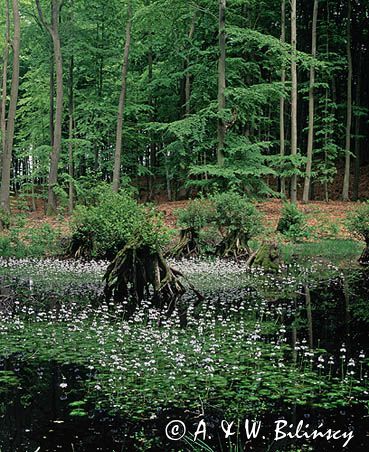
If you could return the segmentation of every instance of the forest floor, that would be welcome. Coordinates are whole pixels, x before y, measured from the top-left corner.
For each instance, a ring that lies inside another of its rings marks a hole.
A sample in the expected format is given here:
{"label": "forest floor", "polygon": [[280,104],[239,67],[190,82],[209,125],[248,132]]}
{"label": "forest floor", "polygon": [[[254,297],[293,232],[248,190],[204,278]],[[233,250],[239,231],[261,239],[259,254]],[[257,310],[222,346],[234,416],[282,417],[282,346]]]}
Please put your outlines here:
{"label": "forest floor", "polygon": [[[344,224],[347,213],[354,208],[357,204],[353,202],[332,201],[328,203],[320,201],[316,201],[306,204],[298,203],[299,208],[307,215],[308,226],[312,226],[315,232],[314,236],[321,238],[336,236],[338,238],[349,238],[350,236],[345,227]],[[31,212],[27,214],[27,227],[31,228],[43,224],[48,224],[54,228],[59,229],[63,235],[67,235],[69,231],[69,223],[70,219],[69,215],[59,215],[55,217],[46,217],[42,206],[40,205],[35,212]],[[271,230],[276,228],[280,216],[283,203],[281,200],[274,199],[274,200],[263,201],[256,204],[258,208],[264,215],[265,226]],[[158,209],[164,214],[165,222],[171,228],[175,227],[176,223],[176,216],[175,211],[185,207],[189,201],[162,202],[157,205]]]}
{"label": "forest floor", "polygon": [[[307,204],[298,203],[298,208],[306,214],[308,225],[313,227],[319,236],[323,238],[328,235],[332,235],[335,230],[338,238],[349,238],[350,236],[344,225],[347,213],[356,207],[357,203],[352,202],[332,201],[328,203],[320,201],[315,201]],[[263,201],[256,204],[257,208],[264,214],[264,221],[267,228],[275,229],[278,223],[283,205],[281,200],[274,199],[274,200]],[[176,202],[170,202],[162,203],[158,205],[159,210],[164,213],[166,224],[171,227],[175,227],[176,221],[175,211],[186,206],[189,201],[178,201]]]}

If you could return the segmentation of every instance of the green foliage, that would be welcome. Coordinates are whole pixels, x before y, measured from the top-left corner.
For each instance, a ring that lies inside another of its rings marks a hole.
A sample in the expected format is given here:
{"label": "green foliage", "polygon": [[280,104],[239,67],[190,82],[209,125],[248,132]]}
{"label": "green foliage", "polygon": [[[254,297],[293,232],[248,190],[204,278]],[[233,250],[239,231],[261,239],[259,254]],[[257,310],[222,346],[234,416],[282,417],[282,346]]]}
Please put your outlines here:
{"label": "green foliage", "polygon": [[310,233],[310,230],[307,224],[306,217],[303,212],[299,210],[296,204],[288,202],[286,202],[283,207],[279,221],[277,227],[277,231],[283,234],[288,238],[294,241],[298,241],[308,237]]}
{"label": "green foliage", "polygon": [[225,192],[214,195],[210,198],[214,203],[216,212],[215,217],[215,222],[219,228],[227,234],[235,233],[239,233],[243,234],[246,241],[247,242],[253,237],[262,231],[261,213],[257,209],[245,196],[242,196],[235,192]]}
{"label": "green foliage", "polygon": [[0,209],[0,224],[1,224],[3,228],[8,229],[10,225],[11,220],[10,218],[10,214],[4,210],[2,209]]}
{"label": "green foliage", "polygon": [[0,235],[0,256],[5,257],[13,257],[20,258],[31,257],[38,258],[58,254],[60,251],[60,240],[61,236],[59,231],[55,229],[47,223],[29,227],[22,216],[12,217],[10,230]]}
{"label": "green foliage", "polygon": [[134,243],[145,245],[154,250],[165,243],[168,237],[167,232],[163,225],[162,220],[154,210],[140,205],[126,192],[114,193],[109,186],[100,187],[96,194],[96,204],[87,206],[77,206],[72,219],[72,253],[78,257],[111,258],[128,243]]}
{"label": "green foliage", "polygon": [[353,210],[349,213],[347,218],[346,225],[349,231],[355,236],[361,240],[365,241],[369,246],[369,201],[361,204],[358,208]]}
{"label": "green foliage", "polygon": [[207,199],[196,199],[189,202],[186,208],[178,209],[174,212],[177,217],[177,225],[183,229],[191,229],[199,231],[206,226],[210,224],[214,217],[215,212],[214,205],[211,200]]}

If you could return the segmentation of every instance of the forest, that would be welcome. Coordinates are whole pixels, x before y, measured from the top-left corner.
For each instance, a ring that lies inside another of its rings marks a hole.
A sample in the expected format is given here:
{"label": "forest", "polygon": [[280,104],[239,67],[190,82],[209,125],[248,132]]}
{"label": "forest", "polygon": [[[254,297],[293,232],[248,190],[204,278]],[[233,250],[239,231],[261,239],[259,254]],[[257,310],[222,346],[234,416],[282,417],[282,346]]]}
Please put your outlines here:
{"label": "forest", "polygon": [[1,10],[2,99],[1,106],[2,155],[1,205],[6,212],[10,209],[10,195],[24,195],[34,210],[38,199],[43,200],[49,213],[54,213],[59,205],[69,206],[69,210],[85,196],[91,186],[101,181],[112,183],[114,189],[134,185],[146,201],[161,196],[173,200],[204,190],[231,188],[256,196],[272,196],[282,192],[293,200],[330,199],[356,200],[368,195],[366,184],[361,184],[362,172],[367,177],[368,115],[368,84],[365,76],[368,58],[368,6],[365,1],[307,1],[301,2],[236,0],[227,2],[206,1],[110,1],[28,1],[12,2],[3,0]]}
{"label": "forest", "polygon": [[[369,367],[369,78],[369,0],[0,0],[0,452],[93,451],[261,452],[342,451],[368,451]],[[291,434],[276,434],[276,425],[283,425]],[[260,432],[250,435],[249,427],[258,423]]]}

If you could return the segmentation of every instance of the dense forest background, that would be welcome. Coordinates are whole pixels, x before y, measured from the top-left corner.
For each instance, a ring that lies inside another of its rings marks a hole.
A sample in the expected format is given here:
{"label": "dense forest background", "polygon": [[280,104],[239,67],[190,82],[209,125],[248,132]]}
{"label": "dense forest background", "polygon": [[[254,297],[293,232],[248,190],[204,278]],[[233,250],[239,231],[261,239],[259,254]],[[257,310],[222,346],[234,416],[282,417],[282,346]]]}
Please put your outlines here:
{"label": "dense forest background", "polygon": [[71,211],[77,202],[84,203],[91,188],[102,181],[112,183],[115,192],[121,187],[136,191],[145,200],[163,197],[172,200],[199,192],[233,188],[253,196],[285,195],[294,200],[339,198],[345,200],[369,197],[367,192],[369,85],[369,6],[366,0],[195,0],[0,0],[2,178],[1,183],[1,206],[6,212],[11,208],[13,195],[23,196],[32,210],[43,200],[49,214],[61,206]]}

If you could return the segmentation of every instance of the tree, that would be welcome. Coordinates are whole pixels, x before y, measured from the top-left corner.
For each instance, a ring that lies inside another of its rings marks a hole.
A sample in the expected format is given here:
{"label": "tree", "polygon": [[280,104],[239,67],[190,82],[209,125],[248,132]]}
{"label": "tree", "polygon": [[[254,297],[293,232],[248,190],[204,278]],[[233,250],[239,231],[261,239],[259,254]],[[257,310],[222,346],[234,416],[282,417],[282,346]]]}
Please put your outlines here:
{"label": "tree", "polygon": [[[280,98],[280,156],[283,158],[285,155],[285,121],[284,117],[285,113],[285,94],[284,91]],[[286,39],[286,27],[285,23],[286,17],[286,1],[282,0],[281,7],[281,42],[284,46]],[[283,63],[281,73],[281,82],[283,90],[285,90],[286,80],[286,71],[284,61]],[[280,190],[282,195],[285,195],[286,191],[285,181],[285,177],[282,175],[280,182],[281,185]]]}
{"label": "tree", "polygon": [[130,0],[129,0],[128,7],[128,17],[126,27],[126,35],[122,68],[121,89],[119,101],[118,112],[116,136],[116,142],[114,159],[113,182],[113,190],[118,193],[120,185],[121,164],[122,142],[123,119],[126,101],[127,81],[127,76],[129,56],[131,41],[132,13],[132,5]]}
{"label": "tree", "polygon": [[53,44],[53,48],[56,73],[56,97],[54,129],[52,147],[52,152],[50,158],[50,168],[48,180],[48,191],[47,214],[50,215],[55,214],[57,209],[57,199],[55,191],[58,181],[58,166],[60,157],[62,136],[63,102],[63,64],[59,31],[60,9],[62,5],[62,1],[58,0],[51,0],[51,25],[45,21],[40,2],[40,0],[36,0],[36,4],[40,21],[51,37]]}
{"label": "tree", "polygon": [[[291,0],[291,49],[292,53],[291,58],[291,80],[292,84],[291,89],[291,154],[293,157],[297,155],[297,97],[298,95],[297,88],[297,28],[296,17],[297,9],[296,0]],[[297,174],[293,174],[291,180],[291,202],[295,203],[297,200]]]}
{"label": "tree", "polygon": [[68,98],[69,132],[68,155],[68,164],[69,186],[69,191],[68,208],[70,215],[73,211],[74,205],[74,185],[73,181],[74,175],[73,147],[72,141],[74,134],[74,83],[73,78],[74,62],[74,58],[75,57],[71,56],[69,66],[69,77],[68,81],[69,89]]}
{"label": "tree", "polygon": [[222,117],[226,104],[225,96],[226,80],[226,33],[225,29],[226,21],[225,14],[226,16],[226,0],[219,0],[219,51],[218,74],[218,137],[217,158],[218,166],[224,166],[224,153],[226,129],[224,118]]}
{"label": "tree", "polygon": [[6,151],[6,117],[7,95],[7,86],[8,64],[9,54],[10,32],[10,23],[9,4],[9,0],[5,0],[5,18],[6,22],[5,29],[6,27],[5,35],[5,39],[3,55],[3,63],[2,82],[2,86],[1,103],[0,107],[1,111],[0,119],[1,123],[2,143],[2,156]]}
{"label": "tree", "polygon": [[347,84],[347,101],[346,108],[347,106],[346,121],[346,129],[345,152],[345,160],[344,179],[343,186],[342,197],[344,201],[348,201],[349,199],[350,174],[351,158],[351,139],[352,117],[352,87],[353,69],[351,45],[351,25],[352,7],[351,0],[348,0],[347,29],[346,28],[347,33],[346,37],[347,41],[347,61],[348,65]]}
{"label": "tree", "polygon": [[0,200],[1,200],[1,208],[6,212],[10,212],[10,202],[9,198],[10,190],[10,184],[11,168],[13,145],[17,104],[18,99],[19,81],[19,68],[20,46],[20,18],[18,0],[12,0],[13,21],[14,29],[12,42],[13,54],[12,75],[8,117],[6,126],[5,145],[2,158],[2,174]]}
{"label": "tree", "polygon": [[313,155],[314,127],[314,96],[315,74],[315,62],[317,51],[317,32],[318,10],[318,0],[314,0],[313,16],[312,27],[312,54],[313,60],[310,69],[309,94],[309,116],[308,135],[307,158],[306,171],[303,195],[303,202],[309,202],[311,183],[311,176]]}

